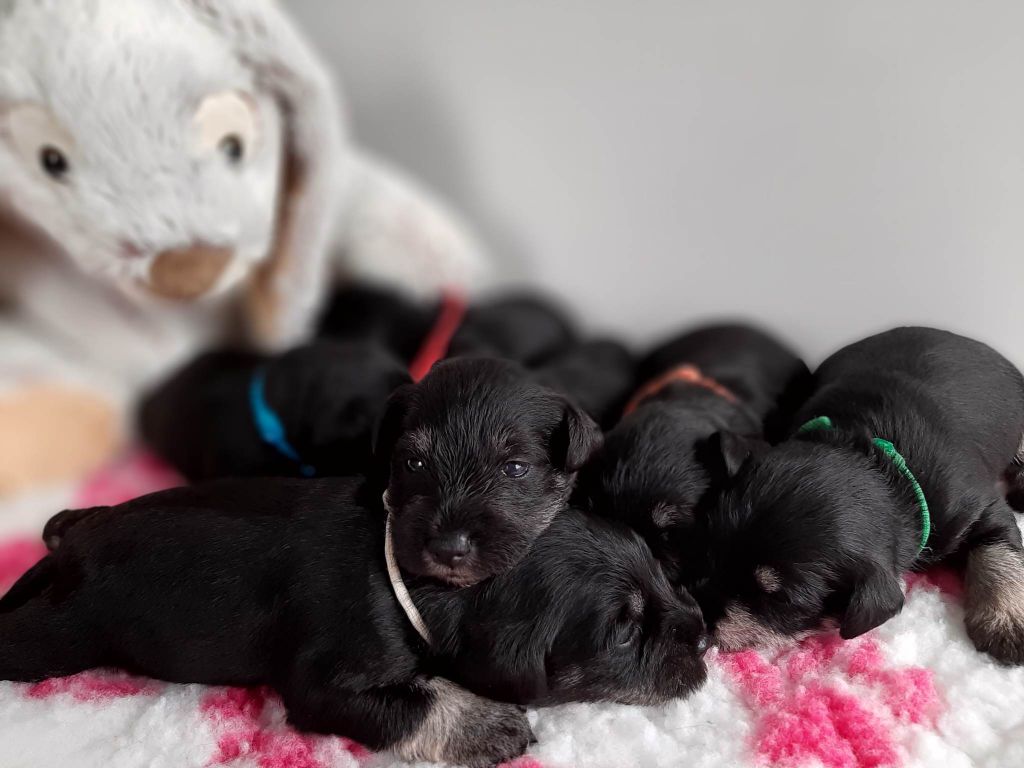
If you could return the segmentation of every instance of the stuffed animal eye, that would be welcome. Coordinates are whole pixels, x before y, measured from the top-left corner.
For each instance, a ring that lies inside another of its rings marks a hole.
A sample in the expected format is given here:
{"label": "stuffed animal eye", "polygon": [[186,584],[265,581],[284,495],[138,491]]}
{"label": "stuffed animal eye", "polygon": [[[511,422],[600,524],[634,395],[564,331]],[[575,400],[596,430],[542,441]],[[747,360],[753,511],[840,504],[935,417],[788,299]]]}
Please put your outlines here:
{"label": "stuffed animal eye", "polygon": [[51,177],[56,180],[61,180],[66,176],[70,169],[70,165],[66,156],[62,151],[51,145],[47,145],[40,149],[39,154],[40,164],[44,171]]}
{"label": "stuffed animal eye", "polygon": [[241,164],[252,151],[259,137],[259,110],[255,99],[249,94],[233,91],[227,91],[207,96],[200,105],[193,119],[199,149],[204,152],[219,152],[232,166]]}
{"label": "stuffed animal eye", "polygon": [[530,465],[526,463],[518,461],[509,461],[504,464],[501,471],[507,477],[515,479],[524,477],[528,472],[530,468]]}
{"label": "stuffed animal eye", "polygon": [[237,164],[244,158],[245,148],[243,140],[237,134],[230,134],[222,139],[218,146],[220,150],[232,164]]}
{"label": "stuffed animal eye", "polygon": [[424,470],[426,466],[425,462],[421,459],[417,458],[411,458],[406,460],[405,465],[408,471],[415,473]]}
{"label": "stuffed animal eye", "polygon": [[76,144],[73,137],[63,126],[57,118],[40,105],[26,103],[17,105],[7,111],[0,109],[0,141],[9,137],[17,153],[29,168],[46,174],[51,179],[57,181],[67,181],[76,157]]}

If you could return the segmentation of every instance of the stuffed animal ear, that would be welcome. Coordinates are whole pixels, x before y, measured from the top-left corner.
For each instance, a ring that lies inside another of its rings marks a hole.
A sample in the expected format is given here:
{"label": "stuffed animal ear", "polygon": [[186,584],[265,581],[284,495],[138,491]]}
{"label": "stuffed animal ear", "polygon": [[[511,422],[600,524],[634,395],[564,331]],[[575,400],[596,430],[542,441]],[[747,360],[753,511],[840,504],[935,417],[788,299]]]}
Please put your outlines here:
{"label": "stuffed animal ear", "polygon": [[890,569],[876,566],[872,572],[855,585],[840,622],[840,634],[843,639],[852,639],[882,624],[900,612],[905,601],[898,575]]}
{"label": "stuffed animal ear", "polygon": [[770,450],[769,443],[759,438],[740,435],[729,431],[721,431],[709,437],[708,446],[708,454],[714,458],[729,477],[735,476],[746,461],[751,458],[759,458]]}
{"label": "stuffed animal ear", "polygon": [[393,450],[402,432],[402,426],[409,409],[409,398],[414,388],[412,384],[406,384],[397,388],[389,397],[382,416],[376,427],[373,442],[373,451],[374,461],[386,476]]}
{"label": "stuffed animal ear", "polygon": [[328,243],[338,214],[345,133],[339,101],[326,68],[277,3],[270,0],[187,0],[186,5],[233,50],[237,59],[251,68],[257,90],[270,96],[281,112],[285,137],[276,236],[269,255],[251,278],[244,307],[253,340],[267,348],[280,348],[296,342],[305,332],[319,306],[326,268]]}
{"label": "stuffed animal ear", "polygon": [[577,472],[599,451],[603,444],[603,434],[598,426],[590,416],[572,403],[566,401],[562,419],[552,436],[550,446],[551,459],[554,465],[562,467],[568,474]]}

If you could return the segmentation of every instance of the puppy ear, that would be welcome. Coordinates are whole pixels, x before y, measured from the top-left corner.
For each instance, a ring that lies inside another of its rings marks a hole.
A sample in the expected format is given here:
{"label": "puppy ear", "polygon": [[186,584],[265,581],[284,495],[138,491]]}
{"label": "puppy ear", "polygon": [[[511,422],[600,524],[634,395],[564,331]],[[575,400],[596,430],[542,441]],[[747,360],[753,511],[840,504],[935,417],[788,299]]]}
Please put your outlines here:
{"label": "puppy ear", "polygon": [[373,439],[372,449],[375,463],[382,468],[388,467],[394,447],[402,432],[402,425],[408,411],[410,398],[414,385],[410,383],[398,387],[389,397],[385,406],[383,414],[377,424]]}
{"label": "puppy ear", "polygon": [[711,436],[708,440],[709,454],[715,457],[728,477],[734,477],[746,461],[751,457],[758,458],[762,456],[770,450],[770,445],[765,441],[756,437],[740,435],[732,432],[723,430]]}
{"label": "puppy ear", "polygon": [[565,401],[565,405],[562,420],[552,436],[550,450],[553,463],[557,466],[561,466],[567,473],[574,473],[580,470],[603,445],[603,433],[591,417],[572,403]]}
{"label": "puppy ear", "polygon": [[877,566],[870,574],[855,585],[840,623],[840,634],[843,639],[852,639],[880,625],[900,612],[904,602],[904,597],[898,577],[892,570]]}

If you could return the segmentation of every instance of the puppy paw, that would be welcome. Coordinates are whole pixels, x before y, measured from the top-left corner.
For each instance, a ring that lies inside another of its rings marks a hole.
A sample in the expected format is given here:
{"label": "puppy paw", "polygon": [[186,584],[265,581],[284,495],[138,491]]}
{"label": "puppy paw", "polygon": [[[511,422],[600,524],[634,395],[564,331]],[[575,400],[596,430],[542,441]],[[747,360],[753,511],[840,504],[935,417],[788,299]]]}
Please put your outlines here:
{"label": "puppy paw", "polygon": [[992,612],[990,613],[972,613],[967,616],[966,625],[968,635],[978,650],[991,656],[1000,663],[1010,665],[1024,665],[1024,614],[1016,616]]}
{"label": "puppy paw", "polygon": [[475,695],[445,680],[436,678],[426,683],[433,695],[433,703],[427,716],[416,731],[395,748],[404,759],[441,762],[478,768],[495,765],[521,756],[535,740],[523,708],[516,705],[492,701]]}
{"label": "puppy paw", "polygon": [[969,554],[966,577],[967,599],[965,624],[968,634],[975,646],[1003,664],[1024,665],[1024,552],[1005,544],[997,544],[977,548]]}
{"label": "puppy paw", "polygon": [[536,741],[526,717],[515,705],[488,703],[487,708],[478,711],[472,716],[463,721],[464,731],[448,743],[446,761],[477,768],[496,765],[521,756]]}

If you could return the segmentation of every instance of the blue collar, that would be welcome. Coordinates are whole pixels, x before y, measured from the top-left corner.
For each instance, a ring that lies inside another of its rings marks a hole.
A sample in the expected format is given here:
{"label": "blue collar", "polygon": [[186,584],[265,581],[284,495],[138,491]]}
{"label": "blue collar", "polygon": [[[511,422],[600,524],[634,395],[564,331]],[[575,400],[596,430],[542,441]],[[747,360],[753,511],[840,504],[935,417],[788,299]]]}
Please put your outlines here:
{"label": "blue collar", "polygon": [[255,372],[250,382],[249,399],[253,420],[262,441],[276,449],[279,453],[297,463],[300,473],[305,477],[313,477],[316,473],[315,467],[303,462],[297,451],[287,440],[284,425],[276,413],[270,406],[265,397],[265,385],[266,371],[262,368]]}

